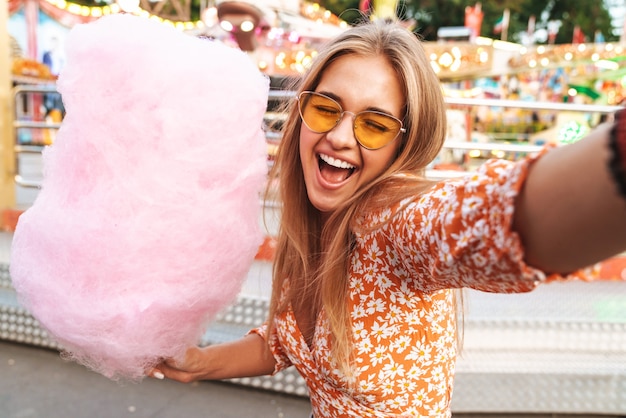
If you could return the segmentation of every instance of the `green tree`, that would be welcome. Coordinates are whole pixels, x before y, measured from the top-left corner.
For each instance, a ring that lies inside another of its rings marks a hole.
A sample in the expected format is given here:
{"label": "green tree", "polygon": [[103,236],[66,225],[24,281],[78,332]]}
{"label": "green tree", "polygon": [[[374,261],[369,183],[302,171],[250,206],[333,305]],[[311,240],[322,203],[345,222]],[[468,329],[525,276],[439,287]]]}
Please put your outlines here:
{"label": "green tree", "polygon": [[[510,11],[507,40],[521,42],[524,34],[527,30],[530,17],[535,16],[535,34],[547,31],[549,21],[560,21],[560,27],[556,37],[555,43],[571,43],[574,27],[579,26],[589,42],[593,41],[596,31],[601,32],[607,41],[616,40],[617,36],[613,34],[610,15],[603,0],[487,0],[479,1],[457,0],[399,0],[397,15],[404,20],[412,19],[416,21],[414,30],[426,40],[432,41],[437,39],[437,32],[440,27],[455,26],[463,26],[465,19],[465,8],[480,2],[484,16],[480,35],[490,37],[499,37],[494,32],[494,28],[506,8]],[[325,0],[318,3],[353,24],[351,17],[358,14],[350,14],[349,9],[358,9],[359,0]],[[546,43],[546,40],[538,43]]]}
{"label": "green tree", "polygon": [[612,33],[611,18],[603,0],[553,0],[548,3],[549,15],[549,20],[556,20],[562,22],[562,24],[556,38],[556,43],[571,43],[575,25],[578,25],[581,29],[588,41],[593,42],[595,31],[600,31],[607,40],[615,40],[618,38]]}
{"label": "green tree", "polygon": [[323,0],[317,2],[323,7],[330,11],[334,14],[338,16],[343,20],[351,24],[354,24],[360,21],[363,17],[359,10],[360,0]]}
{"label": "green tree", "polygon": [[[481,4],[485,15],[481,32],[483,36],[494,36],[493,28],[505,9],[510,9],[510,18],[508,32],[510,41],[520,42],[523,34],[528,30],[528,24],[533,15],[535,19],[535,33],[548,30],[548,22],[553,21],[560,25],[556,38],[555,43],[572,43],[574,27],[578,25],[586,36],[588,42],[593,42],[595,31],[600,31],[607,40],[615,40],[616,36],[612,33],[611,18],[603,0],[492,0]],[[546,43],[546,40],[538,43]]]}
{"label": "green tree", "polygon": [[[529,21],[533,15],[535,19],[535,33],[540,33],[548,30],[548,21],[560,22],[560,26],[554,43],[571,43],[575,26],[578,25],[586,36],[588,42],[593,42],[596,31],[601,32],[607,40],[617,40],[612,31],[611,17],[603,0],[491,0],[481,4],[485,15],[480,35],[494,37],[493,29],[496,23],[502,16],[504,10],[508,8],[510,12],[510,17],[508,31],[508,39],[517,42],[522,41],[522,36],[528,29]],[[546,43],[546,40],[538,43]]]}
{"label": "green tree", "polygon": [[411,19],[415,21],[415,32],[420,34],[425,41],[433,41],[437,39],[437,32],[440,27],[460,26],[464,25],[465,8],[470,4],[464,0],[402,0],[399,5],[399,16],[404,19]]}

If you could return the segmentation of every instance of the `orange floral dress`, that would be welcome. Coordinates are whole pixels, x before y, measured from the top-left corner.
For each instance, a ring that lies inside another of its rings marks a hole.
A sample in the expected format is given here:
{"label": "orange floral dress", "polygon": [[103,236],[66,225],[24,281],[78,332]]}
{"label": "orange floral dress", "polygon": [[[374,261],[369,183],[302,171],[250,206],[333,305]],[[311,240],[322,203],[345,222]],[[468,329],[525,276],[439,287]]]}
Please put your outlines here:
{"label": "orange floral dress", "polygon": [[[517,163],[495,160],[484,164],[478,172],[463,178],[440,183],[424,194],[401,202],[393,208],[365,216],[362,220],[366,226],[381,225],[370,232],[356,235],[356,247],[352,255],[347,302],[350,308],[355,372],[350,378],[340,373],[330,357],[331,331],[325,312],[319,312],[311,350],[307,346],[291,309],[277,317],[270,345],[277,362],[276,371],[294,365],[307,383],[314,415],[318,417],[449,417],[457,348],[456,333],[456,312],[453,289],[467,287],[489,292],[526,292],[547,279],[545,274],[525,264],[520,239],[512,230],[513,202],[521,187],[532,158]],[[266,326],[251,331],[267,339]]]}

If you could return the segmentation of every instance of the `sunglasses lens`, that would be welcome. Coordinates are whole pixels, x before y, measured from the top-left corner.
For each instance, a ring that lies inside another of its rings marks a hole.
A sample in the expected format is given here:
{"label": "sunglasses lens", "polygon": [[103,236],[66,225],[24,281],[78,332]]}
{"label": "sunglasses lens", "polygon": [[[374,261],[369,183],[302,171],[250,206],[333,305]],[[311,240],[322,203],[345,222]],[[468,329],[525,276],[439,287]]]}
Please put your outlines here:
{"label": "sunglasses lens", "polygon": [[324,133],[329,131],[335,127],[342,113],[342,109],[336,102],[329,98],[316,94],[308,92],[303,92],[299,98],[299,107],[301,116],[308,128],[317,133]]}
{"label": "sunglasses lens", "polygon": [[370,149],[377,149],[383,147],[395,139],[401,130],[401,121],[382,113],[371,111],[366,111],[358,114],[355,119],[354,128],[355,135],[363,147]]}

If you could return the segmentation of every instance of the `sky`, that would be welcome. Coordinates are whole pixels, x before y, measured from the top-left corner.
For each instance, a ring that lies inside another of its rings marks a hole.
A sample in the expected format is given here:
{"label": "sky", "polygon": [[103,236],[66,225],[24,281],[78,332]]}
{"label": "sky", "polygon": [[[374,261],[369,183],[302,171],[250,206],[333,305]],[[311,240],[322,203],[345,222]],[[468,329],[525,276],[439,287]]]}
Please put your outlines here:
{"label": "sky", "polygon": [[613,20],[614,34],[620,36],[618,35],[622,35],[622,30],[624,26],[624,22],[626,15],[626,0],[604,0],[607,7],[611,15]]}

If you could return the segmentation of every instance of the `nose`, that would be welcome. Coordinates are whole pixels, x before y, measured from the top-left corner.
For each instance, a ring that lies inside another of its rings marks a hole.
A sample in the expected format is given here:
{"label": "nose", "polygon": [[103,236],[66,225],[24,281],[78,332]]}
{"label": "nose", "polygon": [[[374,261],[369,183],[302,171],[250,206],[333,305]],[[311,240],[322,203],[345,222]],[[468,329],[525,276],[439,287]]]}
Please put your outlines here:
{"label": "nose", "polygon": [[338,148],[344,148],[358,145],[354,133],[354,125],[355,113],[347,111],[343,111],[336,126],[327,133],[326,136],[327,140],[332,143],[333,147]]}

